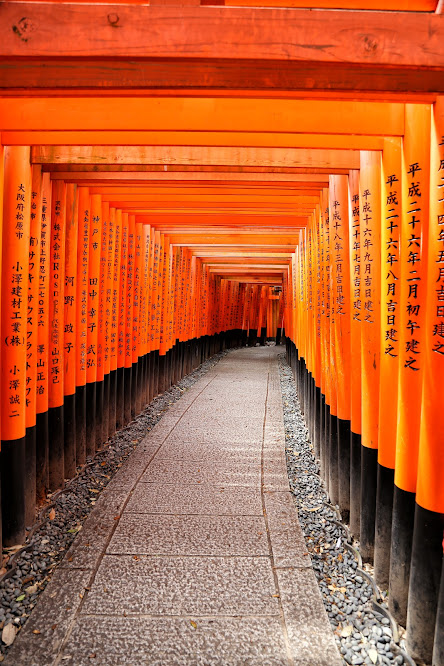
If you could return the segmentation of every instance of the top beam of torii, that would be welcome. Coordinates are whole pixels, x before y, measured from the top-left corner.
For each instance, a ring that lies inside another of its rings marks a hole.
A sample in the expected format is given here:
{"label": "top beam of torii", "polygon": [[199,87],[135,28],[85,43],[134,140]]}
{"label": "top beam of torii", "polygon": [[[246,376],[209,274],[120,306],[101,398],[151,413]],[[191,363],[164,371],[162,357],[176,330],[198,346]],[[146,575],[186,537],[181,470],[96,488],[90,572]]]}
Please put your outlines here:
{"label": "top beam of torii", "polygon": [[349,10],[192,6],[133,5],[103,4],[61,4],[5,2],[0,5],[0,80],[2,88],[65,88],[120,89],[124,88],[262,89],[314,91],[398,92],[405,93],[444,93],[444,17],[440,14]]}

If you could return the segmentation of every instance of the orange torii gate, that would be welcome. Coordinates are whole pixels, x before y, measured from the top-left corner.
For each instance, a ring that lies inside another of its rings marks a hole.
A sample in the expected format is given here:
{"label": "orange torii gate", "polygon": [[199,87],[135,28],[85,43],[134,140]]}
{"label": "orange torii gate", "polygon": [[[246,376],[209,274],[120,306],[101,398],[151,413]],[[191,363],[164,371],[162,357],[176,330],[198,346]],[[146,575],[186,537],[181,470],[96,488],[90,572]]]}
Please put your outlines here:
{"label": "orange torii gate", "polygon": [[439,382],[443,372],[442,211],[444,53],[441,8],[434,0],[343,2],[344,12],[325,0],[315,3],[316,11],[270,0],[261,9],[241,0],[216,7],[183,1],[180,5],[128,3],[4,3],[0,9],[0,196],[3,200],[1,439],[3,526],[5,543],[19,542],[33,517],[35,495],[59,487],[116,428],[122,426],[150,399],[220,346],[255,341],[277,322],[286,329],[288,356],[299,378],[300,392],[331,499],[338,503],[360,541],[364,558],[374,560],[377,583],[390,587],[391,612],[407,627],[410,650],[427,661],[443,659],[444,582],[439,597],[444,519],[444,424]]}

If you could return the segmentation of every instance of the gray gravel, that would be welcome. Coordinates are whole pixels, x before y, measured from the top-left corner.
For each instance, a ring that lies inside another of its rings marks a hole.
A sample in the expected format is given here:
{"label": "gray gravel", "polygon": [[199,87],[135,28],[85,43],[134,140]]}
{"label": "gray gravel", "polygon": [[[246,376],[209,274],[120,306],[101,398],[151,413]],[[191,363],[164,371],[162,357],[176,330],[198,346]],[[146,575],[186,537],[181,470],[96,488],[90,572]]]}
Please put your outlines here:
{"label": "gray gravel", "polygon": [[26,550],[11,556],[8,566],[12,575],[7,574],[0,583],[0,630],[2,638],[0,642],[0,663],[10,647],[3,642],[11,635],[11,628],[4,630],[9,624],[18,630],[25,624],[41,593],[45,588],[54,570],[60,562],[94,506],[101,492],[144,437],[176,401],[229,351],[222,351],[201,364],[197,369],[150,403],[135,420],[116,433],[92,459],[88,459],[87,464],[68,485],[66,489],[49,497],[49,503],[40,514],[41,523],[31,531]]}
{"label": "gray gravel", "polygon": [[[315,457],[299,404],[296,385],[284,354],[280,358],[280,374],[283,399],[287,464],[291,490],[294,495],[301,525],[324,602],[345,665],[400,665],[408,663],[393,639],[398,640],[389,619],[375,609],[372,602],[373,589],[368,578],[359,571],[357,558],[345,545],[351,541],[347,528],[339,523],[336,507],[327,506],[329,498],[319,472],[319,462]],[[382,596],[378,601],[384,609],[388,607]]]}

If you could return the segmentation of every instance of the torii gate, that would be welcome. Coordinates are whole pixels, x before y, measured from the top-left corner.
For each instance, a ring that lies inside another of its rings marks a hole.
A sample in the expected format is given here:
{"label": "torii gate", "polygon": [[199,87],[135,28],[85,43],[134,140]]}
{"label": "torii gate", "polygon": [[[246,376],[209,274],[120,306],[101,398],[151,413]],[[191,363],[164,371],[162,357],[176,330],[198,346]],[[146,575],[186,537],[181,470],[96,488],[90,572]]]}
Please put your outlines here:
{"label": "torii gate", "polygon": [[[441,303],[442,179],[444,120],[444,29],[441,0],[342,1],[342,10],[323,0],[308,8],[296,0],[251,8],[251,2],[129,2],[118,4],[4,2],[0,7],[0,150],[5,148],[5,177],[0,159],[0,200],[4,196],[2,299],[2,448],[4,497],[14,521],[6,528],[6,542],[21,538],[36,488],[25,474],[25,455],[33,467],[31,432],[50,406],[54,451],[47,453],[53,489],[75,472],[76,448],[60,428],[60,408],[76,420],[74,397],[80,388],[90,391],[121,368],[120,382],[131,382],[124,370],[152,352],[164,358],[174,346],[173,331],[182,342],[226,327],[245,328],[256,310],[263,313],[267,286],[283,285],[285,326],[292,360],[304,377],[315,440],[332,499],[347,513],[367,559],[374,558],[377,583],[390,586],[391,607],[400,623],[408,622],[411,651],[430,661],[442,558],[439,535],[444,515],[443,409],[439,389],[443,374],[444,314]],[[137,303],[131,317],[155,317],[153,327],[134,352],[124,298],[113,304],[121,338],[113,343],[116,367],[106,358],[98,369],[68,355],[85,334],[92,350],[108,332],[105,310],[82,311],[80,298],[92,280],[111,290],[111,277],[94,257],[91,229],[111,239],[111,228],[129,243],[125,253],[107,257],[123,278],[127,306],[140,284],[151,285],[152,296]],[[19,277],[14,262],[21,262],[38,282],[29,247],[34,231],[42,242],[42,214],[51,217],[46,274],[52,293],[42,290],[43,312],[52,307],[52,323],[30,316],[24,301],[12,308],[6,287]],[[25,378],[37,387],[41,340],[48,341],[50,354],[65,365],[64,387],[48,385],[27,404]],[[79,306],[76,332],[64,329],[65,352],[59,348],[63,310],[55,292]],[[13,331],[11,316],[27,318],[33,343],[20,340],[13,354],[6,340]],[[17,189],[26,183],[27,231],[21,238],[10,222],[17,213]],[[53,202],[52,215],[41,207],[38,225],[32,228],[30,191]],[[166,294],[174,284],[185,323],[174,329],[174,312]],[[74,255],[74,237],[88,258],[83,268]],[[60,276],[54,265],[59,245],[65,248]],[[130,417],[132,405],[125,403],[118,423]],[[32,344],[32,371],[27,367],[26,344]],[[58,237],[57,219],[64,219],[66,237]],[[78,278],[78,292],[68,279],[71,270]],[[192,285],[184,285],[184,275],[193,275]],[[87,221],[83,238],[79,230],[82,219]],[[223,313],[216,312],[216,293]]]}

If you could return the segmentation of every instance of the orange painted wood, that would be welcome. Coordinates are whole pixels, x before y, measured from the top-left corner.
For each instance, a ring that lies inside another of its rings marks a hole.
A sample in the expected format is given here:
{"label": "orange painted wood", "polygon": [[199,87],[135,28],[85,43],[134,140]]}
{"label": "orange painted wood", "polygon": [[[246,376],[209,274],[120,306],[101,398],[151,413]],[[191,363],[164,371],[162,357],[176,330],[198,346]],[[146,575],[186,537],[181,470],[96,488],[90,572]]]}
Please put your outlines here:
{"label": "orange painted wood", "polygon": [[126,284],[125,307],[125,368],[132,368],[133,358],[133,331],[134,309],[135,305],[134,292],[135,285],[134,281],[135,265],[136,237],[135,239],[136,230],[135,219],[133,215],[128,215],[128,245],[127,268]]}
{"label": "orange painted wood", "polygon": [[379,412],[380,326],[380,269],[381,265],[380,252],[381,202],[381,154],[362,151],[361,156],[360,185],[360,251],[362,300],[361,331],[361,347],[362,443],[365,447],[376,449],[378,445]]}
{"label": "orange painted wood", "polygon": [[76,355],[76,386],[86,386],[87,358],[87,341],[88,329],[87,325],[88,313],[88,299],[89,281],[88,277],[89,259],[89,235],[91,208],[90,196],[88,188],[82,187],[78,189],[78,234],[77,257],[77,291],[76,344],[77,348]]}
{"label": "orange painted wood", "polygon": [[100,295],[101,254],[102,242],[102,204],[100,195],[92,195],[90,199],[89,234],[88,288],[87,297],[87,342],[86,365],[86,379],[87,383],[92,383],[98,380],[98,366],[99,356],[98,343]]}
{"label": "orange painted wood", "polygon": [[27,337],[26,332],[30,223],[31,193],[30,147],[6,147],[4,153],[3,237],[2,285],[6,285],[2,297],[1,384],[2,399],[1,404],[1,440],[12,440],[24,437],[26,426],[26,351]]}
{"label": "orange painted wood", "polygon": [[[145,130],[212,132],[270,132],[308,134],[402,135],[404,128],[404,104],[398,103],[296,99],[181,97],[98,97],[88,96],[83,98],[55,97],[4,97],[0,99],[0,130],[89,130],[97,132],[104,131]],[[95,136],[92,145],[98,145],[99,136]]]}
{"label": "orange painted wood", "polygon": [[[277,9],[210,7],[180,7],[180,22],[177,8],[117,5],[89,5],[32,3],[27,8],[27,18],[23,21],[23,3],[7,1],[2,9],[1,56],[74,56],[128,58],[128,44],[132,44],[130,58],[209,58],[291,60],[324,63],[344,63],[365,65],[439,67],[444,66],[444,55],[441,48],[444,28],[441,15],[393,13],[390,23],[391,39],[387,40],[387,13],[375,12],[293,9]],[[329,27],[327,44],[325,32],[326,21]]]}
{"label": "orange painted wood", "polygon": [[235,187],[254,187],[265,186],[302,188],[309,187],[322,187],[328,184],[328,175],[308,173],[274,173],[272,169],[264,173],[258,171],[253,174],[245,173],[235,169],[222,171],[213,168],[210,172],[197,171],[193,172],[184,171],[179,172],[169,168],[165,171],[151,171],[131,166],[119,167],[104,165],[99,172],[92,165],[68,165],[65,172],[63,165],[43,166],[43,171],[50,169],[52,179],[72,180],[86,184],[113,184],[140,183],[142,180],[144,185],[168,187],[168,183],[189,187],[209,186],[224,187],[228,185]]}
{"label": "orange painted wood", "polygon": [[38,321],[39,282],[41,241],[42,189],[42,178],[41,169],[34,166],[32,170],[29,251],[28,290],[27,301],[27,310],[26,389],[25,403],[26,407],[26,427],[32,427],[36,424],[37,374]]}
{"label": "orange painted wood", "polygon": [[416,500],[423,508],[440,513],[444,513],[444,485],[442,481],[442,471],[444,467],[444,450],[442,444],[444,440],[444,411],[442,407],[441,393],[442,379],[444,375],[444,310],[443,306],[444,282],[444,203],[442,195],[444,180],[444,109],[442,98],[435,106],[432,122],[431,149],[431,187],[428,268],[428,283],[432,286],[427,289],[424,340],[424,375],[418,463],[418,475]]}
{"label": "orange painted wood", "polygon": [[52,146],[48,147],[34,147],[32,151],[32,163],[51,164],[79,163],[84,164],[116,164],[203,165],[212,166],[223,165],[237,166],[274,167],[323,168],[334,172],[338,169],[351,169],[359,167],[359,151],[310,149],[256,148],[246,147],[242,148],[218,147],[207,148],[198,146],[183,147],[179,146],[128,147],[92,146],[77,147],[63,146]]}
{"label": "orange painted wood", "polygon": [[77,287],[78,277],[77,273],[78,267],[78,207],[77,186],[73,184],[66,184],[66,227],[64,281],[64,333],[63,337],[64,359],[64,395],[75,395],[76,387],[76,365],[77,349],[76,340],[77,318],[77,305],[78,291]]}
{"label": "orange painted wood", "polygon": [[110,370],[113,371],[122,366],[119,364],[120,350],[120,322],[121,284],[120,280],[121,272],[121,262],[122,240],[123,229],[122,218],[122,211],[111,208],[110,213],[114,228],[114,248],[113,269],[112,292],[111,317],[110,350]]}
{"label": "orange painted wood", "polygon": [[108,60],[101,58],[82,58],[81,65],[74,59],[47,58],[43,56],[37,59],[0,57],[0,88],[6,93],[12,91],[16,94],[52,93],[69,90],[70,95],[81,96],[92,90],[103,95],[121,92],[148,96],[187,94],[194,96],[201,94],[203,81],[213,95],[230,97],[235,89],[237,95],[244,97],[255,96],[260,89],[262,96],[298,97],[309,92],[310,96],[325,99],[353,99],[358,91],[361,98],[376,101],[406,101],[433,104],[437,92],[443,93],[442,68],[418,69],[414,65],[388,67],[383,64],[350,64],[346,61],[333,63],[304,60],[273,60],[260,58],[240,60],[220,59],[183,60],[158,58],[151,60],[127,60],[123,58]]}
{"label": "orange painted wood", "polygon": [[400,276],[396,293],[400,301],[399,336],[398,420],[395,477],[397,487],[409,492],[416,492],[418,451],[421,417],[421,405],[425,356],[426,300],[428,292],[427,278],[428,270],[429,207],[431,110],[429,105],[407,105],[406,110],[406,133],[403,143],[402,201],[400,268]]}
{"label": "orange painted wood", "polygon": [[106,336],[108,325],[108,319],[106,311],[107,289],[107,274],[108,252],[110,225],[110,208],[108,203],[101,201],[101,220],[102,224],[100,238],[100,249],[99,296],[98,325],[97,352],[97,382],[103,381],[106,370],[107,358],[108,353],[106,349]]}
{"label": "orange painted wood", "polygon": [[117,357],[117,368],[121,368],[125,367],[125,343],[126,327],[127,305],[127,282],[128,260],[128,246],[129,226],[128,213],[122,213],[119,209],[118,214],[121,219],[121,237],[120,246],[121,250],[120,263],[119,292],[118,336]]}
{"label": "orange painted wood", "polygon": [[301,148],[381,150],[383,146],[383,138],[378,136],[357,136],[346,133],[338,135],[330,134],[305,134],[274,132],[270,133],[258,132],[203,132],[145,131],[50,131],[22,131],[5,131],[2,135],[6,145],[85,146],[96,145],[107,146],[121,146],[122,144],[130,146],[211,146],[220,147],[225,146],[277,147]]}
{"label": "orange painted wood", "polygon": [[361,233],[360,216],[360,200],[359,171],[354,170],[349,173],[350,227],[349,236],[351,304],[351,324],[350,335],[351,357],[351,431],[356,434],[361,434],[361,328],[362,324],[364,287],[363,282],[364,275],[361,266],[361,242],[363,238]]}
{"label": "orange painted wood", "polygon": [[64,300],[65,266],[66,211],[66,185],[61,181],[53,183],[51,215],[51,230],[49,276],[50,291],[49,298],[49,408],[63,406],[64,398]]}
{"label": "orange painted wood", "polygon": [[49,281],[50,259],[49,255],[50,249],[50,218],[52,189],[49,174],[42,174],[41,229],[39,267],[38,314],[38,341],[36,358],[37,364],[36,390],[37,394],[36,405],[37,414],[44,413],[48,410],[49,355]]}
{"label": "orange painted wood", "polygon": [[143,225],[140,223],[135,223],[135,256],[134,279],[134,300],[133,323],[133,341],[132,345],[133,363],[137,363],[140,356],[142,356],[142,339],[141,316],[141,300],[142,292],[143,266],[142,262],[143,258]]}
{"label": "orange painted wood", "polygon": [[335,328],[334,348],[337,378],[337,417],[343,420],[351,420],[351,344],[350,335],[351,319],[350,296],[350,263],[349,230],[348,176],[331,176],[330,181],[331,200],[330,211],[330,217],[332,224],[331,239],[332,249],[331,253],[332,271],[334,275],[334,289],[333,298],[335,313]]}
{"label": "orange painted wood", "polygon": [[399,373],[399,335],[397,334],[400,324],[401,307],[400,300],[400,221],[402,217],[402,146],[401,141],[387,138],[382,156],[382,209],[381,232],[381,337],[379,419],[380,427],[378,449],[378,463],[389,469],[395,469],[397,418],[397,410],[393,406],[397,404]]}
{"label": "orange painted wood", "polygon": [[104,347],[103,351],[104,357],[104,375],[109,374],[112,369],[111,359],[116,346],[112,339],[114,328],[113,329],[114,318],[113,305],[114,299],[113,295],[114,285],[114,272],[116,237],[116,217],[114,208],[110,208],[107,213],[108,225],[108,240],[105,254],[106,258],[105,306],[104,307],[105,320],[104,329]]}

